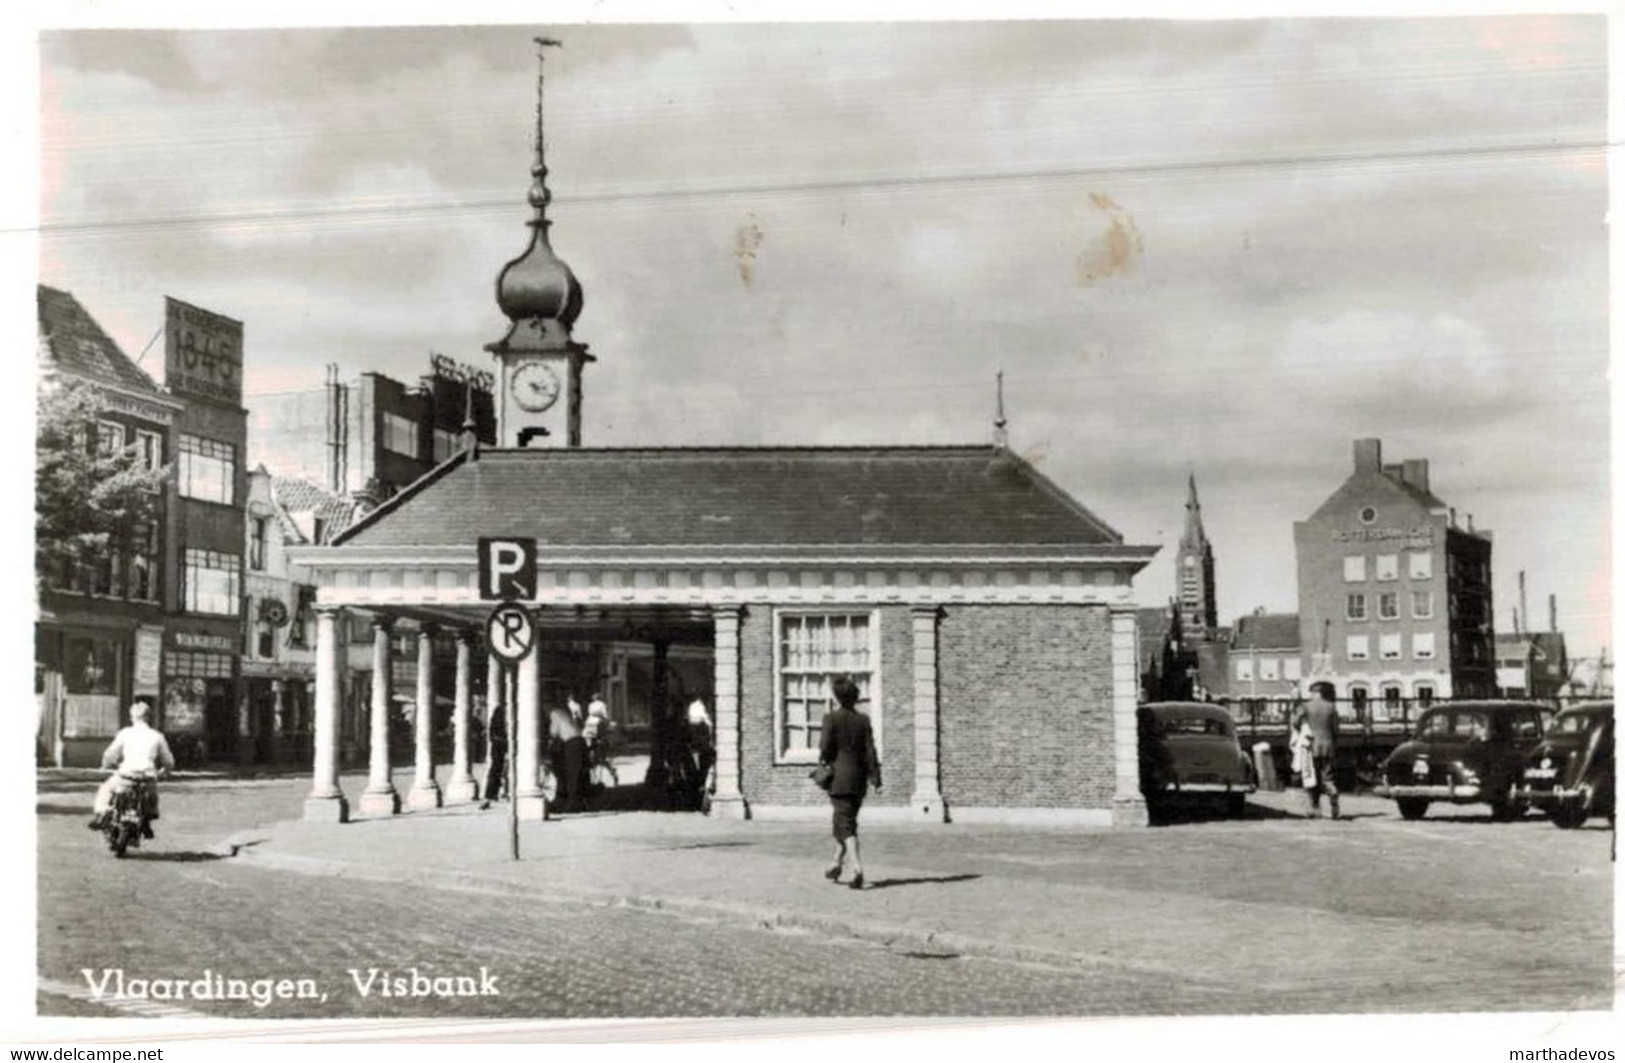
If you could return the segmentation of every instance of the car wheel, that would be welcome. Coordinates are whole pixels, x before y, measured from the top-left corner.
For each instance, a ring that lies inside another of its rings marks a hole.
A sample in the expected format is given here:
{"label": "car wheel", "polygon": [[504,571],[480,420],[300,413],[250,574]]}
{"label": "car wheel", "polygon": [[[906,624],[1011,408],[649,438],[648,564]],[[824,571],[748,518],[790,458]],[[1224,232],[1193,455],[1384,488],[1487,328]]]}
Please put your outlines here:
{"label": "car wheel", "polygon": [[1566,804],[1554,807],[1549,814],[1550,819],[1559,829],[1575,829],[1582,826],[1587,816],[1583,805],[1575,804]]}
{"label": "car wheel", "polygon": [[1430,803],[1426,798],[1398,798],[1397,803],[1398,809],[1403,819],[1412,821],[1422,819],[1425,815]]}

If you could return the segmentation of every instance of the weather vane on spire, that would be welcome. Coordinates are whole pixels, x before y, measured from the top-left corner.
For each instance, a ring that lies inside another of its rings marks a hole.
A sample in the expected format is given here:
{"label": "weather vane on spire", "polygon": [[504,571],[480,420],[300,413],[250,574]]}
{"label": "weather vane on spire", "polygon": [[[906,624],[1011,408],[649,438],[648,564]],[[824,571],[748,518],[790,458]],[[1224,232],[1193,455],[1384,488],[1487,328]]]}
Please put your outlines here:
{"label": "weather vane on spire", "polygon": [[538,36],[533,39],[538,47],[538,86],[535,157],[532,168],[533,184],[528,198],[536,213],[531,225],[547,226],[546,209],[552,199],[546,185],[547,168],[545,162],[544,103],[545,48],[563,46],[559,39]]}
{"label": "weather vane on spire", "polygon": [[1008,440],[1007,431],[1007,421],[1004,408],[1003,383],[1003,371],[1001,367],[996,373],[996,418],[994,424],[994,445],[1001,449],[1007,447]]}

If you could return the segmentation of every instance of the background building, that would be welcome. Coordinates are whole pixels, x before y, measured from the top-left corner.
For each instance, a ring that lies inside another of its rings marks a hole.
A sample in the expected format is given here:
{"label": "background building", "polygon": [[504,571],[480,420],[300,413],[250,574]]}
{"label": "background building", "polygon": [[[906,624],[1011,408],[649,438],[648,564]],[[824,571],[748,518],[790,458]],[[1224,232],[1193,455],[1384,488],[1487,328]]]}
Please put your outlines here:
{"label": "background building", "polygon": [[169,518],[170,580],[165,588],[169,616],[164,634],[162,724],[179,760],[191,762],[252,758],[247,705],[241,695],[239,665],[245,630],[243,566],[247,477],[244,465],[247,413],[242,404],[243,323],[166,297],[165,338],[166,388],[184,403],[174,423],[176,453]]}
{"label": "background building", "polygon": [[[124,707],[136,696],[159,700],[168,584],[174,569],[165,504],[161,518],[143,537],[145,548],[70,572],[44,574],[36,631],[35,667],[42,757],[49,763],[96,763],[103,748],[122,723]],[[175,426],[186,405],[167,394],[123,352],[70,292],[38,286],[38,367],[44,389],[71,378],[95,387],[107,406],[95,445],[105,448],[137,447],[149,468],[159,468],[173,458]]]}
{"label": "background building", "polygon": [[439,354],[430,358],[430,372],[413,385],[370,371],[348,381],[341,380],[336,366],[329,366],[328,382],[321,388],[256,396],[248,427],[249,451],[254,461],[277,475],[306,481],[339,494],[361,495],[379,503],[447,459],[460,448],[464,423],[472,418],[476,438],[483,443],[495,443],[496,429],[491,373],[463,366]]}
{"label": "background building", "polygon": [[1374,716],[1379,720],[1402,699],[1495,695],[1491,597],[1491,533],[1458,526],[1454,511],[1431,492],[1427,460],[1384,465],[1379,439],[1355,441],[1353,473],[1308,519],[1294,524],[1299,594],[1299,638],[1309,658],[1309,678],[1331,680],[1340,696],[1361,705],[1375,698]]}

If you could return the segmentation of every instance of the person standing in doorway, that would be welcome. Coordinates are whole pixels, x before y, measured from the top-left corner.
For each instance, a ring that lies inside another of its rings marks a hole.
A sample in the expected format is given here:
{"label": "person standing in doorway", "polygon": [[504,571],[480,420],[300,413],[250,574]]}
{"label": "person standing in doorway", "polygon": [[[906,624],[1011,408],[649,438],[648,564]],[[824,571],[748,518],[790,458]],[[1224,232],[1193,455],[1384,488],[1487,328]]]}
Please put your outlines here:
{"label": "person standing in doorway", "polygon": [[581,725],[577,722],[575,710],[579,709],[579,703],[571,696],[567,707],[556,707],[549,713],[549,731],[550,749],[554,752],[553,766],[556,782],[556,798],[562,811],[579,811],[583,810],[587,779],[587,748]]}
{"label": "person standing in doorway", "polygon": [[850,676],[841,675],[832,679],[831,690],[837,706],[823,716],[821,727],[820,762],[833,766],[833,778],[829,787],[835,844],[834,861],[824,874],[829,881],[838,882],[849,851],[853,876],[849,884],[852,889],[864,888],[864,874],[858,837],[858,815],[870,784],[880,793],[882,787],[881,768],[875,748],[871,722],[867,716],[855,709],[860,690]]}
{"label": "person standing in doorway", "polygon": [[1334,776],[1336,744],[1339,730],[1339,722],[1334,700],[1335,690],[1329,682],[1317,682],[1311,686],[1311,700],[1297,710],[1292,723],[1294,730],[1304,731],[1312,764],[1313,782],[1305,785],[1310,801],[1311,817],[1318,817],[1320,813],[1320,798],[1323,791],[1328,796],[1330,818],[1336,820],[1339,816],[1339,795]]}
{"label": "person standing in doorway", "polygon": [[488,698],[487,731],[488,754],[484,793],[481,809],[488,809],[492,803],[500,798],[504,790],[508,748],[506,713],[496,698]]}

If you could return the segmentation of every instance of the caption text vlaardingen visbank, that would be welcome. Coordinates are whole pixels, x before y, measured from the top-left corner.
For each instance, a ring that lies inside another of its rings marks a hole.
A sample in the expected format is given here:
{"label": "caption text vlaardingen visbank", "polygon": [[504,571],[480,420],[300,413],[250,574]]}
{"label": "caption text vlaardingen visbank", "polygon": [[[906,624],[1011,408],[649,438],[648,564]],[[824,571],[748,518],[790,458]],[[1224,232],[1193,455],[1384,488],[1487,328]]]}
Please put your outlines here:
{"label": "caption text vlaardingen visbank", "polygon": [[[205,970],[197,977],[149,977],[128,975],[123,968],[105,968],[95,971],[87,968],[80,970],[95,1001],[245,1001],[264,1009],[280,1001],[328,1001],[328,989],[315,978],[236,977]],[[482,965],[475,974],[425,974],[415,966],[402,971],[378,968],[348,969],[342,987],[358,998],[455,998],[500,996],[499,978]]]}

